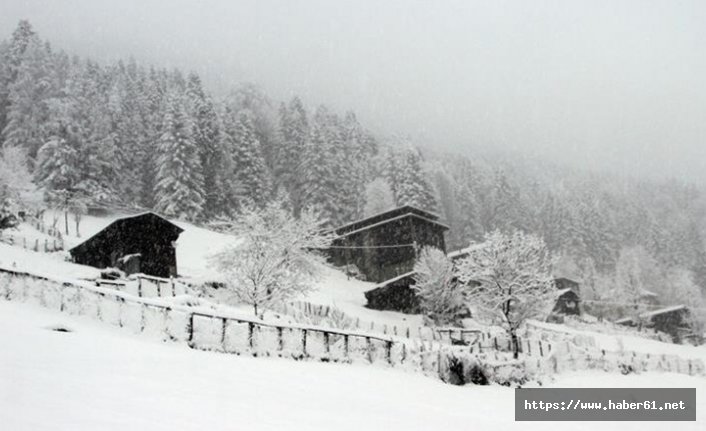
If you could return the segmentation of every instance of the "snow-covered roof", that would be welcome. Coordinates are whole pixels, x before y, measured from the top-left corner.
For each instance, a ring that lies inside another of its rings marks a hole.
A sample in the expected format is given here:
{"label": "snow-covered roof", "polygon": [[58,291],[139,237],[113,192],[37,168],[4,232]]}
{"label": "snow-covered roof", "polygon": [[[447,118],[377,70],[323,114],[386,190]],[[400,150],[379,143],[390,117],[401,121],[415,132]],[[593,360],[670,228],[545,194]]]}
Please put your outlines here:
{"label": "snow-covered roof", "polygon": [[386,286],[392,283],[403,279],[414,275],[416,271],[412,271],[405,273],[377,284],[378,285],[375,285],[373,289],[375,289]]}
{"label": "snow-covered roof", "polygon": [[[673,306],[665,307],[640,314],[640,318],[644,319],[648,319],[658,315],[683,310],[688,312],[688,307],[684,305],[675,305]],[[633,321],[633,318],[629,317],[626,317],[615,321],[615,323],[622,324],[628,323]]]}
{"label": "snow-covered roof", "polygon": [[573,291],[573,289],[571,288],[566,288],[558,290],[558,296],[561,296],[569,292]]}
{"label": "snow-covered roof", "polygon": [[683,310],[688,310],[688,308],[684,305],[675,305],[673,306],[667,307],[655,310],[641,314],[641,317],[644,318],[652,317],[658,315],[671,312]]}
{"label": "snow-covered roof", "polygon": [[377,213],[370,216],[365,217],[343,225],[336,228],[336,230],[340,230],[345,229],[354,225],[367,222],[385,215],[389,213],[393,213],[402,211],[406,214],[413,212],[424,214],[427,218],[438,222],[439,215],[431,211],[423,210],[411,205],[405,205]]}
{"label": "snow-covered roof", "polygon": [[472,244],[468,247],[451,252],[449,252],[447,256],[451,259],[455,259],[466,255],[471,251],[479,249],[484,247],[486,243],[475,243],[477,244]]}
{"label": "snow-covered roof", "polygon": [[[408,212],[392,218],[384,219],[378,222],[368,225],[362,227],[345,233],[339,234],[337,238],[341,238],[362,232],[403,218],[412,217],[423,220],[429,223],[437,225],[447,230],[450,228],[448,226],[436,220],[430,219],[419,215],[412,212]],[[339,230],[339,228],[335,230]]]}
{"label": "snow-covered roof", "polygon": [[178,232],[183,232],[183,229],[166,218],[152,211],[144,211],[139,213],[125,216],[119,217],[115,219],[109,224],[99,231],[93,235],[85,239],[85,240],[71,248],[69,251],[71,251],[80,247],[110,227],[118,223],[123,221],[140,217],[147,215],[152,215],[176,227],[180,231]]}

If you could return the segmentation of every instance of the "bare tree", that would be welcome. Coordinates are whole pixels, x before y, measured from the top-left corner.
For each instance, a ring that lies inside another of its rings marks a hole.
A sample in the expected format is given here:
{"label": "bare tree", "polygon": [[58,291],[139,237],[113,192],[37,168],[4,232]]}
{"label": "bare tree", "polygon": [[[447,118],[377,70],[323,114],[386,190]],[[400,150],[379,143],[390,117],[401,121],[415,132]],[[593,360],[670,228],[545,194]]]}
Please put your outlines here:
{"label": "bare tree", "polygon": [[536,236],[516,231],[511,234],[504,234],[496,231],[487,235],[483,246],[471,248],[467,256],[457,263],[457,272],[459,280],[467,285],[469,290],[469,303],[477,311],[505,329],[512,341],[514,357],[518,358],[519,348],[517,331],[525,321],[532,318],[545,318],[553,307],[557,293],[551,272],[553,259],[548,252],[543,240]]}

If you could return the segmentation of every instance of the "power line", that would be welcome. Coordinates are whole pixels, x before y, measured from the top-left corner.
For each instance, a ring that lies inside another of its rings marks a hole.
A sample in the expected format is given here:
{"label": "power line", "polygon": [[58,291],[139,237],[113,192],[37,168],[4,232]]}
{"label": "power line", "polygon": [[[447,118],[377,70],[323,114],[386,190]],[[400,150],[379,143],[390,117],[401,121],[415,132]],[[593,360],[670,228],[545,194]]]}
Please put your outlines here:
{"label": "power line", "polygon": [[400,244],[396,245],[391,245],[369,246],[329,246],[325,248],[329,249],[384,249],[391,248],[416,247],[416,244]]}

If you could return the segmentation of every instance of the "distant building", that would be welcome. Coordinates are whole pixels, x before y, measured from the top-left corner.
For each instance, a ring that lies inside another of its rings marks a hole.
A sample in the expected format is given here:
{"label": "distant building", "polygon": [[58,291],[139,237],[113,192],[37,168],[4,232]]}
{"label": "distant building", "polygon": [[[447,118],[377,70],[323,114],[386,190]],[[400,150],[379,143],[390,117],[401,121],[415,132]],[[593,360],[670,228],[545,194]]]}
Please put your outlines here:
{"label": "distant building", "polygon": [[[680,342],[685,339],[693,337],[700,338],[700,334],[695,334],[689,323],[689,310],[687,306],[683,305],[676,305],[647,312],[640,315],[640,319],[647,322],[645,326],[670,335],[675,342]],[[617,324],[629,326],[637,326],[637,322],[631,318],[624,318],[616,321]]]}
{"label": "distant building", "polygon": [[339,227],[335,231],[338,236],[328,251],[330,259],[336,266],[349,267],[354,264],[359,273],[368,281],[381,282],[409,272],[413,269],[419,249],[425,246],[433,246],[445,252],[445,241],[444,234],[449,228],[440,222],[438,215],[407,205]]}
{"label": "distant building", "polygon": [[554,281],[559,293],[555,306],[552,313],[554,314],[569,315],[580,315],[580,298],[579,283],[567,278],[561,277],[554,280]]}
{"label": "distant building", "polygon": [[177,276],[176,252],[174,244],[183,230],[163,217],[151,212],[140,214],[117,219],[105,228],[69,251],[74,262],[98,268],[120,268],[129,273],[139,272],[160,277]]}

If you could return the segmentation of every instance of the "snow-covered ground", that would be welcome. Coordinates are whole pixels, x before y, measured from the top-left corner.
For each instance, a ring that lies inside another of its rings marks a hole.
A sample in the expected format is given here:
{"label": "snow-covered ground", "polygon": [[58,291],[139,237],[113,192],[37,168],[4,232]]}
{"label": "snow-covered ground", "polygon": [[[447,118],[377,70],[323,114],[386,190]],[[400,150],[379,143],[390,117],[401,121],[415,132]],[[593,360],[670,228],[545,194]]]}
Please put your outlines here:
{"label": "snow-covered ground", "polygon": [[[621,431],[663,429],[664,424],[656,422],[568,423],[556,422],[514,423],[513,390],[505,387],[450,386],[433,379],[397,371],[364,366],[243,357],[191,350],[183,346],[160,343],[98,324],[86,318],[69,316],[22,303],[0,301],[0,338],[3,342],[0,358],[0,416],[3,429],[18,431],[29,430],[276,430],[377,430],[460,430],[477,429],[492,430],[613,429]],[[697,387],[697,423],[680,423],[681,430],[701,430],[706,422],[706,379],[674,374],[649,374],[626,376],[601,373],[574,373],[563,376],[550,387]],[[51,331],[61,326],[73,332]]]}
{"label": "snow-covered ground", "polygon": [[697,346],[687,345],[680,345],[654,340],[636,335],[625,335],[607,334],[585,330],[580,330],[561,325],[544,322],[533,321],[532,324],[539,327],[543,327],[554,331],[592,337],[596,343],[596,347],[610,351],[633,351],[643,353],[648,353],[654,355],[677,355],[686,359],[701,359],[706,365],[706,345]]}

